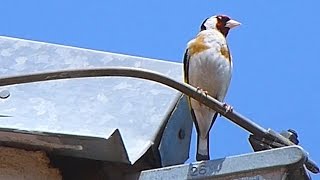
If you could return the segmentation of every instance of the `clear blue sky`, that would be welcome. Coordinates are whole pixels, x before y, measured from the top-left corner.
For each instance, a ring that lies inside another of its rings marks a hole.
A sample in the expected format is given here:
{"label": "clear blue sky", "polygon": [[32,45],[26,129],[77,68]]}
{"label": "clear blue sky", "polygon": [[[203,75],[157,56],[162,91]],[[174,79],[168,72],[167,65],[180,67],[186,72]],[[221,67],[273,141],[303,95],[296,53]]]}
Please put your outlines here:
{"label": "clear blue sky", "polygon": [[[155,1],[146,0],[136,1],[121,1],[117,0],[99,1],[76,1],[50,0],[44,1],[32,0],[26,1],[2,0],[0,6],[0,34],[8,36],[55,43],[106,51],[181,62],[186,43],[197,34],[200,24],[206,17],[219,13],[226,14],[241,22],[242,26],[231,31],[228,38],[233,57],[234,67],[233,77],[226,101],[230,104],[239,112],[266,128],[270,127],[275,130],[295,129],[299,134],[301,145],[311,154],[313,159],[320,164],[320,142],[319,138],[320,118],[319,110],[320,106],[319,54],[320,30],[320,1],[281,1],[277,0],[243,1],[226,0],[176,1],[169,0]],[[219,118],[211,131],[211,158],[216,158],[250,152],[252,151],[247,139],[248,133],[223,118]],[[192,144],[191,159],[194,160],[194,148]]]}

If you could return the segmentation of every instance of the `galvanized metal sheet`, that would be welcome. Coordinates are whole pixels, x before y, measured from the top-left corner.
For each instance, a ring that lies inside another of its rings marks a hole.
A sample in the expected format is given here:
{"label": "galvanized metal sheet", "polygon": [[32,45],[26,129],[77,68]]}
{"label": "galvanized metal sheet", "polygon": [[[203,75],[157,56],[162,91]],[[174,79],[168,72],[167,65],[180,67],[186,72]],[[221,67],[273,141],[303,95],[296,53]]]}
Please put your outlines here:
{"label": "galvanized metal sheet", "polygon": [[161,141],[159,146],[159,150],[161,157],[161,163],[163,167],[171,165],[182,164],[188,159],[190,146],[191,136],[193,123],[189,109],[186,96],[182,96],[179,102],[176,107],[173,111],[171,116],[164,130]]}
{"label": "galvanized metal sheet", "polygon": [[[9,98],[0,98],[0,127],[23,130],[77,135],[107,139],[109,135],[113,133],[115,129],[119,129],[130,161],[134,163],[145,151],[152,144],[158,130],[180,95],[177,91],[153,82],[130,78],[86,78],[82,79],[62,80],[1,87],[0,91],[6,91],[1,96],[7,96],[9,91]],[[0,37],[0,76],[6,76],[65,69],[117,66],[142,68],[157,71],[178,80],[182,80],[182,69],[181,64],[156,60],[77,48],[63,46],[5,37]]]}
{"label": "galvanized metal sheet", "polygon": [[25,131],[13,129],[0,128],[0,142],[1,146],[6,146],[27,149],[39,149],[44,150],[50,153],[54,153],[55,155],[59,155],[77,157],[115,162],[119,162],[128,164],[130,163],[118,129],[117,129],[107,138],[102,138],[83,136],[78,136],[72,135],[51,133],[41,132],[35,132]]}
{"label": "galvanized metal sheet", "polygon": [[155,180],[170,179],[213,179],[218,180],[231,179],[240,180],[245,179],[270,180],[286,179],[286,177],[291,175],[296,171],[301,173],[295,179],[305,179],[303,174],[299,171],[303,167],[306,160],[306,154],[303,149],[297,146],[290,146],[292,147],[287,147],[247,154],[208,161],[195,162],[195,163],[180,165],[150,170],[142,171],[138,179],[141,180],[147,180],[151,179]]}

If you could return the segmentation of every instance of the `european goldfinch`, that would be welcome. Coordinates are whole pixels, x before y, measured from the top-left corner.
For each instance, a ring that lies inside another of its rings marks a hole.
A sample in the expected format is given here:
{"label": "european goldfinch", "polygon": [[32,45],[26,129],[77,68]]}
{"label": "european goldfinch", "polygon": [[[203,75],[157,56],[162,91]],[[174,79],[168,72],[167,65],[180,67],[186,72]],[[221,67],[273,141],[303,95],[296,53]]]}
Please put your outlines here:
{"label": "european goldfinch", "polygon": [[[225,15],[217,15],[206,19],[202,24],[200,31],[195,38],[188,42],[186,51],[184,55],[184,76],[185,82],[195,87],[203,93],[211,96],[222,102],[226,95],[232,74],[232,64],[230,52],[226,40],[229,30],[241,24]],[[192,117],[196,126],[197,134],[197,149],[196,160],[198,161],[210,159],[209,154],[209,132],[214,122],[217,117],[218,113],[206,106],[193,99],[188,98]]]}

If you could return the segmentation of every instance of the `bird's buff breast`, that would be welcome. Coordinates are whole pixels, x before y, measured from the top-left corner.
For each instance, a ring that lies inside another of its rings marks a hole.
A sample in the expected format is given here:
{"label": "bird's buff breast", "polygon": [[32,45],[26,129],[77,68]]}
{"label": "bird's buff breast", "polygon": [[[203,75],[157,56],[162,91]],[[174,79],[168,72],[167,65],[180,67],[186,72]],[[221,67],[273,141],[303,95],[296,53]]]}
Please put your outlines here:
{"label": "bird's buff breast", "polygon": [[190,58],[189,65],[189,82],[192,86],[200,88],[208,92],[209,95],[214,97],[221,101],[222,101],[225,95],[229,85],[231,77],[232,64],[222,55],[218,53],[212,48],[211,48],[199,53],[194,55]]}

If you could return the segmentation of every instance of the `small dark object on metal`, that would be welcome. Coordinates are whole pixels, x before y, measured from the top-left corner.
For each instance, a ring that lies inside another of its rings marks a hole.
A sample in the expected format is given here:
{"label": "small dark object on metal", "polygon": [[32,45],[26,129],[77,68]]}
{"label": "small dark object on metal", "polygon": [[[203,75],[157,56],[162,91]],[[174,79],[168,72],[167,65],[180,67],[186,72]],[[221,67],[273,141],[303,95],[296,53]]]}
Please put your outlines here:
{"label": "small dark object on metal", "polygon": [[5,99],[9,97],[10,96],[10,92],[7,90],[4,90],[0,91],[0,99]]}

